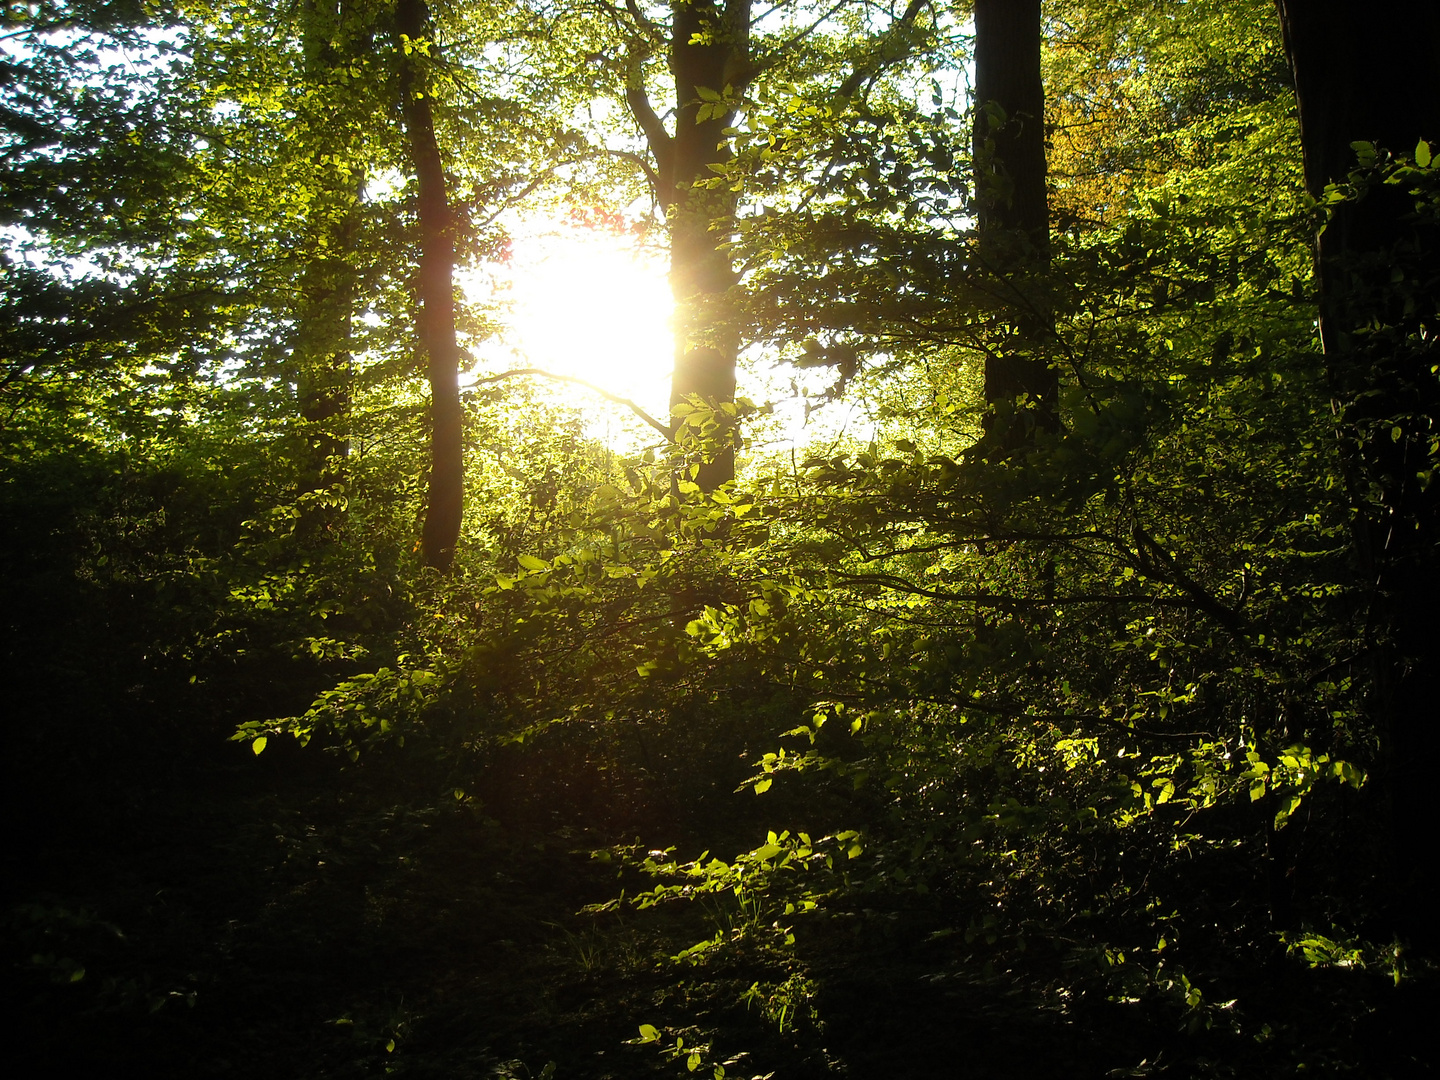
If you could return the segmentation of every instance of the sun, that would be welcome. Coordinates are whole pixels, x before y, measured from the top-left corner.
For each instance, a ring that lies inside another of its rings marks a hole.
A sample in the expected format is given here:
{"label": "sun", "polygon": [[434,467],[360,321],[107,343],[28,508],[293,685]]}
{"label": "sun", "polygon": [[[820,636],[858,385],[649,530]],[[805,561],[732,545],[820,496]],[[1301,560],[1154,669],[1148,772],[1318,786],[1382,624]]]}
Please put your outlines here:
{"label": "sun", "polygon": [[[507,263],[468,277],[461,283],[479,304],[500,296],[506,300],[502,331],[475,351],[483,369],[477,375],[530,366],[587,382],[611,394],[631,400],[663,422],[667,415],[673,348],[669,327],[672,303],[663,263],[653,252],[644,250],[633,235],[601,227],[552,220],[526,222],[513,230],[512,253]],[[613,438],[631,425],[628,410],[577,384],[556,383],[564,399],[586,411],[598,438],[608,431]]]}

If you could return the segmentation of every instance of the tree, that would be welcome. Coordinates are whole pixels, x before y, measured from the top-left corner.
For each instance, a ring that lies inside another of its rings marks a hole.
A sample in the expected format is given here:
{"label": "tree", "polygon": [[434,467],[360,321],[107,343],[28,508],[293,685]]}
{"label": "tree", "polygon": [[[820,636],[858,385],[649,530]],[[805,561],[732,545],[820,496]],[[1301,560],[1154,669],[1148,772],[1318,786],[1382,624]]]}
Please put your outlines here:
{"label": "tree", "polygon": [[408,143],[418,185],[417,211],[421,250],[415,285],[420,306],[417,324],[418,335],[427,358],[426,372],[430,389],[431,458],[427,502],[422,539],[422,557],[426,565],[445,573],[453,560],[460,533],[463,510],[463,417],[459,389],[460,354],[456,334],[456,306],[453,277],[455,259],[454,222],[449,199],[445,170],[437,140],[428,67],[439,59],[426,0],[400,0],[396,7],[394,43],[399,67],[399,90]]}
{"label": "tree", "polygon": [[[667,60],[674,79],[676,114],[673,134],[665,130],[641,82],[643,57],[637,52],[629,60],[625,98],[645,137],[654,163],[657,200],[670,219],[671,286],[677,307],[675,366],[671,395],[672,408],[696,397],[710,405],[718,423],[713,454],[700,467],[696,482],[709,491],[734,478],[733,416],[736,380],[734,371],[740,344],[733,322],[723,311],[723,297],[736,278],[724,245],[735,218],[738,194],[730,185],[707,184],[731,155],[726,129],[732,125],[739,99],[754,74],[750,67],[751,0],[678,0],[671,4]],[[653,41],[661,28],[647,20],[642,25]]]}
{"label": "tree", "polygon": [[[738,280],[730,252],[744,180],[726,170],[734,155],[734,125],[749,89],[762,74],[787,73],[813,79],[834,78],[835,57],[800,55],[826,16],[753,42],[751,0],[670,0],[667,26],[649,16],[630,0],[631,35],[626,54],[625,99],[645,138],[656,199],[670,222],[671,287],[677,305],[675,363],[670,404],[698,420],[709,448],[695,478],[702,490],[713,490],[734,478],[736,437],[735,370],[741,346],[740,327],[725,295]],[[912,33],[925,4],[914,0],[878,34],[850,44],[839,65],[844,74],[832,92],[843,102],[887,69],[907,59],[920,45]],[[645,87],[646,62],[659,52],[664,54],[672,80],[675,104],[673,132],[662,120]],[[707,406],[698,415],[687,412],[694,397]],[[674,427],[682,435],[689,425],[682,416]]]}
{"label": "tree", "polygon": [[1440,489],[1430,484],[1440,427],[1440,390],[1436,378],[1435,291],[1440,281],[1440,221],[1417,213],[1409,183],[1377,183],[1372,171],[1382,154],[1408,156],[1420,141],[1440,139],[1440,87],[1426,63],[1413,56],[1413,43],[1440,40],[1440,7],[1382,0],[1360,10],[1339,0],[1279,0],[1279,12],[1295,81],[1307,188],[1324,205],[1328,186],[1357,181],[1350,198],[1340,201],[1317,238],[1322,343],[1357,509],[1356,557],[1373,628],[1370,706],[1382,744],[1391,821],[1391,859],[1402,927],[1407,933],[1437,936],[1428,874],[1440,858],[1440,814],[1427,792],[1429,771],[1440,750],[1440,728],[1432,721],[1440,686],[1434,615],[1440,604]]}
{"label": "tree", "polygon": [[1040,350],[1050,329],[1042,281],[1050,263],[1050,226],[1046,190],[1044,90],[1041,75],[1041,0],[975,0],[974,169],[980,256],[1009,288],[1007,299],[1016,311],[1013,339],[987,354],[984,367],[985,431],[990,448],[1003,454],[1031,442],[1036,433],[1059,430],[1058,378]]}

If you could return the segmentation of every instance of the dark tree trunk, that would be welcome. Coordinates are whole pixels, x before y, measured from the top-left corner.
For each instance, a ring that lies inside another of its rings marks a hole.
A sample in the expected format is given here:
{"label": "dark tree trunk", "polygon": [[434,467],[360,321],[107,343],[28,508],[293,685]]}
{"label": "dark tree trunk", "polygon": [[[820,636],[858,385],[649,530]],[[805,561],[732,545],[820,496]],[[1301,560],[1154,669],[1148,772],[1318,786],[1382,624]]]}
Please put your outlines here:
{"label": "dark tree trunk", "polygon": [[1041,288],[1036,288],[1049,266],[1049,232],[1044,135],[1044,97],[1041,70],[1041,0],[975,0],[975,93],[974,166],[981,258],[1008,284],[1015,331],[1003,350],[986,358],[983,390],[988,408],[984,441],[1002,455],[1033,442],[1035,432],[1058,430],[1058,382],[1056,374],[1037,349],[1052,327]]}
{"label": "dark tree trunk", "polygon": [[[1440,636],[1435,627],[1440,604],[1440,485],[1424,483],[1422,474],[1433,463],[1427,446],[1440,429],[1440,390],[1431,369],[1440,359],[1432,335],[1424,340],[1392,282],[1395,273],[1440,281],[1440,236],[1413,221],[1413,200],[1402,185],[1372,187],[1360,201],[1342,204],[1318,240],[1322,341],[1359,515],[1356,533],[1357,568],[1370,594],[1370,621],[1376,635],[1369,707],[1382,743],[1381,776],[1391,821],[1390,850],[1398,929],[1411,936],[1436,937],[1428,876],[1440,861],[1440,821],[1429,779],[1440,742]],[[1297,93],[1307,188],[1319,198],[1327,184],[1344,180],[1357,161],[1352,142],[1368,142],[1398,155],[1410,155],[1420,139],[1440,140],[1440,82],[1428,57],[1440,36],[1440,5],[1378,0],[1360,6],[1344,0],[1277,0]]]}
{"label": "dark tree trunk", "polygon": [[[459,351],[456,333],[456,307],[453,282],[454,254],[453,218],[448,200],[447,183],[438,146],[425,69],[426,58],[417,52],[407,53],[400,42],[400,87],[407,138],[418,185],[418,220],[421,244],[417,291],[420,302],[417,333],[426,352],[431,401],[431,464],[422,541],[422,559],[426,565],[446,573],[452,564],[460,531],[463,506],[463,423],[459,389]],[[399,0],[396,9],[397,32],[411,41],[430,40],[429,10],[424,0]],[[429,58],[436,56],[432,40]]]}

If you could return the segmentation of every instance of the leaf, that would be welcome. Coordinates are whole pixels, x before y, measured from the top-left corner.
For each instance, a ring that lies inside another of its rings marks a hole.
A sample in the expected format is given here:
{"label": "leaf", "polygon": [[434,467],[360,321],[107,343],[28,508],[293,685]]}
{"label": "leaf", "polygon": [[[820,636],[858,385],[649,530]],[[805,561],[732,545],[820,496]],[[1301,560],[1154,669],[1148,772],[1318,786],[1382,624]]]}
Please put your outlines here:
{"label": "leaf", "polygon": [[263,752],[266,747],[268,740],[266,736],[259,736],[251,744],[252,753],[257,756]]}
{"label": "leaf", "polygon": [[532,555],[527,554],[523,554],[518,557],[517,561],[521,567],[531,571],[544,571],[550,569],[550,564],[544,560]]}
{"label": "leaf", "polygon": [[1294,811],[1302,803],[1302,795],[1296,791],[1287,794],[1283,803],[1275,815],[1274,822],[1274,829],[1279,830],[1283,828]]}
{"label": "leaf", "polygon": [[1431,165],[1432,159],[1432,153],[1428,143],[1422,139],[1417,144],[1414,154],[1416,164],[1423,168],[1427,168]]}
{"label": "leaf", "polygon": [[754,784],[754,790],[757,795],[768,791],[774,781],[768,777]]}
{"label": "leaf", "polygon": [[658,1041],[660,1037],[660,1033],[658,1029],[652,1025],[647,1024],[643,1024],[639,1026],[640,1037],[642,1042],[647,1043]]}
{"label": "leaf", "polygon": [[693,1050],[688,1057],[686,1065],[688,1071],[695,1072],[699,1067],[701,1063],[701,1053],[697,1050]]}

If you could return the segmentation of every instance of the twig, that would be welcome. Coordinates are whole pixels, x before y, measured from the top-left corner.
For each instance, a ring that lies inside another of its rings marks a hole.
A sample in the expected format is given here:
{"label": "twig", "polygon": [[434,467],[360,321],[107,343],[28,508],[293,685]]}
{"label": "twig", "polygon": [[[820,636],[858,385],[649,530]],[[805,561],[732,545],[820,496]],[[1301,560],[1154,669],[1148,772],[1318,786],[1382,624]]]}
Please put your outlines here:
{"label": "twig", "polygon": [[512,377],[529,376],[538,376],[557,381],[562,381],[582,386],[613,402],[625,407],[668,439],[673,439],[674,433],[673,429],[657,420],[648,412],[632,400],[612,393],[582,378],[553,372],[535,367],[528,367],[510,370],[475,380],[477,385],[498,382]]}

